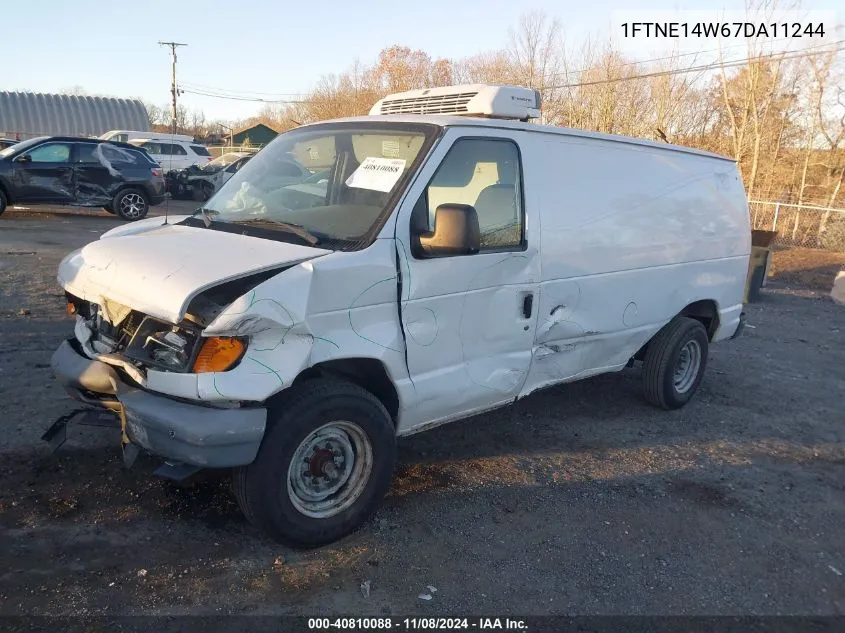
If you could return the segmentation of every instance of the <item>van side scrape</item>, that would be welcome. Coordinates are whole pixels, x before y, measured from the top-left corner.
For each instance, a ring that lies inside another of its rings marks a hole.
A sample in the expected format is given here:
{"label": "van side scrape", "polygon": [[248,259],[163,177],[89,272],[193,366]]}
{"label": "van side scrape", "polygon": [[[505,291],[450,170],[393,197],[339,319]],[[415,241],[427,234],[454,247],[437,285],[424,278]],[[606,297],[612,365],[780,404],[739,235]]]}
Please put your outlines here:
{"label": "van side scrape", "polygon": [[211,322],[204,332],[204,336],[249,336],[248,348],[241,363],[230,371],[198,374],[199,398],[206,400],[240,400],[263,401],[282,389],[289,387],[304,369],[333,360],[356,358],[376,359],[383,363],[390,375],[400,379],[408,376],[404,359],[404,346],[396,308],[397,280],[392,241],[379,239],[369,250],[352,253],[336,253],[298,264],[267,280],[233,302]]}

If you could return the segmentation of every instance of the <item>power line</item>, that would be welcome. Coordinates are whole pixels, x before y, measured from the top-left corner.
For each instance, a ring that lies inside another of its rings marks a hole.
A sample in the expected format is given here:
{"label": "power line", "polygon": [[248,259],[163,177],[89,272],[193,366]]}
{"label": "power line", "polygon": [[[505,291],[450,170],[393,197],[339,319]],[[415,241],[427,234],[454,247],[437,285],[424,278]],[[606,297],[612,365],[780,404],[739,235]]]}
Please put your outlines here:
{"label": "power line", "polygon": [[265,92],[246,90],[233,90],[189,82],[180,82],[180,85],[186,88],[202,91],[206,91],[218,93],[238,95],[255,95],[277,97],[301,97],[305,93],[297,92],[287,92],[279,93]]}
{"label": "power line", "polygon": [[[736,44],[720,48],[701,50],[693,52],[681,53],[643,60],[634,60],[620,63],[620,66],[630,66],[634,65],[647,64],[684,57],[695,56],[712,52],[719,52],[747,45],[743,44]],[[587,67],[577,70],[563,71],[549,74],[543,77],[544,79],[564,75],[577,74],[581,74],[594,68]],[[818,44],[808,47],[802,51],[792,51],[792,53],[797,53],[804,52],[826,46],[833,46],[842,42],[838,42]],[[779,38],[770,41],[771,43],[783,41],[794,41],[794,38]],[[780,54],[778,53],[772,53],[770,55]]]}
{"label": "power line", "polygon": [[[746,58],[724,61],[716,61],[686,68],[665,70],[627,76],[582,82],[577,82],[548,86],[544,89],[555,89],[591,86],[665,76],[702,72],[724,68],[732,68],[748,64],[753,58]],[[308,99],[270,99],[246,96],[250,94],[263,95],[294,95],[299,96],[303,93],[268,93],[241,91],[242,92],[227,91],[223,89],[191,89],[195,84],[182,83],[180,88],[181,92],[207,97],[258,103],[275,104],[306,104],[312,101]],[[836,46],[845,43],[843,39],[832,43],[813,46],[804,51],[791,53],[771,53],[765,57],[776,57],[779,61],[810,57],[821,54],[839,52],[845,48],[838,48],[812,53],[807,51],[827,46]],[[697,51],[699,52],[628,62],[620,65],[624,66],[652,63],[678,57],[701,54],[708,51]],[[583,73],[596,68],[594,67],[575,71],[555,73],[543,77],[543,79],[573,73]],[[712,53],[721,49],[710,49]]]}
{"label": "power line", "polygon": [[[584,87],[649,78],[682,74],[735,67],[745,65],[754,60],[750,58],[735,60],[731,62],[715,62],[708,64],[680,69],[657,71],[649,73],[582,82],[545,86],[544,89],[555,89],[579,87]],[[778,61],[811,57],[828,52],[833,53],[845,50],[844,46],[827,51],[822,51],[815,53],[800,53],[778,56]],[[845,40],[841,40],[832,44],[842,44]],[[773,57],[773,55],[766,56]]]}
{"label": "power line", "polygon": [[268,99],[240,96],[229,94],[217,94],[207,91],[191,90],[187,88],[180,88],[181,92],[201,96],[240,101],[245,101],[249,102],[273,104],[298,104],[309,103],[311,100]]}

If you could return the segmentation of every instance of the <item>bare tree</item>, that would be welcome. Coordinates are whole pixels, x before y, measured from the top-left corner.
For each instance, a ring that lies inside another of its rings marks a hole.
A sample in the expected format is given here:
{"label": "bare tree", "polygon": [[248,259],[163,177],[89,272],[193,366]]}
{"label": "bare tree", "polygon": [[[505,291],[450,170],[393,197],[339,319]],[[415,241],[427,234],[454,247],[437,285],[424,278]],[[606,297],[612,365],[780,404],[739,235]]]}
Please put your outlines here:
{"label": "bare tree", "polygon": [[[356,60],[346,72],[321,78],[314,89],[297,102],[265,106],[251,122],[261,121],[280,131],[307,122],[367,113],[375,102],[390,92],[460,83],[514,84],[531,87],[542,93],[544,121],[583,129],[634,136],[697,147],[733,157],[738,162],[749,196],[788,202],[814,202],[834,206],[840,200],[845,170],[845,79],[841,51],[783,55],[749,47],[744,64],[738,67],[733,59],[707,72],[699,67],[713,61],[675,54],[648,64],[627,57],[607,43],[587,41],[574,53],[566,49],[560,22],[540,11],[523,14],[503,49],[484,52],[462,60],[433,59],[427,52],[397,45],[383,49],[371,66]],[[195,129],[207,125],[199,113],[179,112],[179,128]],[[776,4],[769,0],[754,0],[748,11],[767,16]],[[166,112],[148,105],[151,121],[170,123]]]}
{"label": "bare tree", "polygon": [[556,18],[551,18],[543,11],[533,11],[522,15],[516,29],[510,31],[510,46],[506,52],[510,67],[507,75],[513,83],[533,88],[540,93],[544,109],[551,113],[556,113],[559,90],[555,85],[560,82],[563,67],[564,51],[560,21]]}

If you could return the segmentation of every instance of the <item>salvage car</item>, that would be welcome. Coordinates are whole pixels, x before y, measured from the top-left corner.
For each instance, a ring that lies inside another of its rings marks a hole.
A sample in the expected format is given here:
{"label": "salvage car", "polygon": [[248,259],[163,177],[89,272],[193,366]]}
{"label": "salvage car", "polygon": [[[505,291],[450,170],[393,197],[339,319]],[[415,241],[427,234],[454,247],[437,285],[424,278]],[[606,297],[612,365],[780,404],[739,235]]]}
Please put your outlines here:
{"label": "salvage car", "polygon": [[[79,401],[114,412],[127,465],[141,450],[163,459],[159,474],[179,480],[203,468],[232,468],[236,496],[245,517],[278,540],[298,546],[318,546],[356,530],[375,510],[389,487],[397,457],[396,438],[508,405],[540,389],[641,364],[644,400],[658,407],[676,410],[691,401],[705,374],[709,345],[739,336],[744,322],[744,289],[751,248],[748,202],[735,160],[672,144],[537,124],[541,96],[533,89],[509,86],[468,85],[419,90],[386,97],[366,116],[303,125],[277,136],[194,214],[121,226],[65,257],[57,273],[76,325],[50,361],[57,379]],[[293,157],[320,180],[306,185],[280,182],[277,168]],[[57,420],[44,437],[57,442],[65,431],[66,419]]]}
{"label": "salvage car", "polygon": [[167,189],[175,199],[195,199],[199,201],[206,201],[234,174],[255,154],[249,152],[229,152],[201,166],[195,165],[183,170],[172,170],[166,174]]}
{"label": "salvage car", "polygon": [[152,205],[159,204],[165,200],[163,171],[143,150],[128,144],[73,137],[40,137],[21,142],[0,151],[0,214],[11,204],[38,205],[42,204],[101,207],[129,222],[143,219]]}

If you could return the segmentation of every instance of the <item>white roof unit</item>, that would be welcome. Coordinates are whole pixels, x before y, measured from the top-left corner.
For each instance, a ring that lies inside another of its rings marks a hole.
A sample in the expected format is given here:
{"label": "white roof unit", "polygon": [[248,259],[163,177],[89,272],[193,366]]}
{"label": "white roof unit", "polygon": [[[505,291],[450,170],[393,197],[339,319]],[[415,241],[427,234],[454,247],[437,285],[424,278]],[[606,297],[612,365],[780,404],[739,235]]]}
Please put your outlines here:
{"label": "white roof unit", "polygon": [[541,98],[539,92],[529,88],[514,86],[503,86],[480,84],[468,84],[415,90],[388,95],[376,103],[370,111],[369,115],[404,114],[419,114],[426,115],[437,114],[523,120],[540,117]]}

